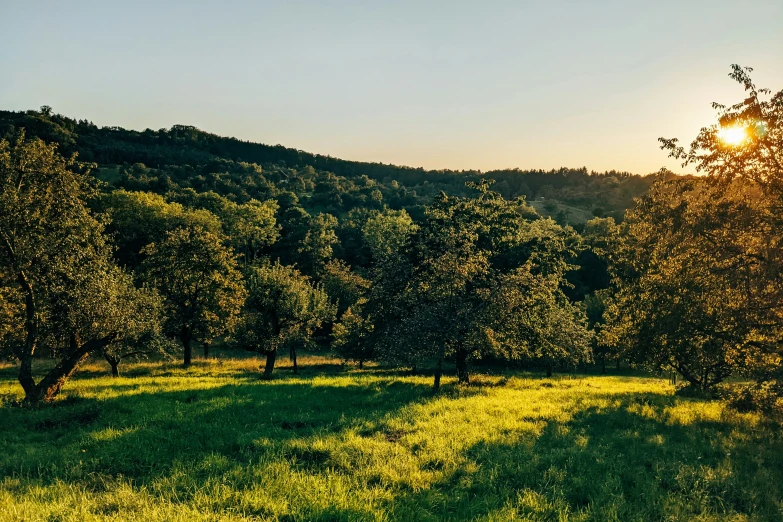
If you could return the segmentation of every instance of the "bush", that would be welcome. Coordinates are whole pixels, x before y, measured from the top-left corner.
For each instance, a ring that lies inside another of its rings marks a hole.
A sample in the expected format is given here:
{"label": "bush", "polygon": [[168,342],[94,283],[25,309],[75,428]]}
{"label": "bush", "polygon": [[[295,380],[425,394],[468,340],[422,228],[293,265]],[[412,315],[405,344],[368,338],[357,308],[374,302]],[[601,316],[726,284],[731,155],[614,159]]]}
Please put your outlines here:
{"label": "bush", "polygon": [[727,402],[729,406],[739,412],[750,412],[757,411],[772,416],[778,416],[783,417],[783,383],[776,380],[742,386],[728,387],[722,388],[721,395]]}
{"label": "bush", "polygon": [[675,394],[679,396],[684,397],[703,399],[710,399],[715,398],[717,393],[714,389],[712,390],[708,389],[706,390],[700,387],[687,382],[681,382],[676,385]]}

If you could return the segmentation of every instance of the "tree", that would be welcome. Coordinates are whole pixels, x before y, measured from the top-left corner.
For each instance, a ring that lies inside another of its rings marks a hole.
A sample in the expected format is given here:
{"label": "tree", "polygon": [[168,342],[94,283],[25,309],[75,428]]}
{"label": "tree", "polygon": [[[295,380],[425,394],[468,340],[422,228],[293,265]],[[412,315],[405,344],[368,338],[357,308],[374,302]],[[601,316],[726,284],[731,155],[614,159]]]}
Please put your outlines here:
{"label": "tree", "polygon": [[269,200],[262,202],[255,199],[239,204],[224,197],[213,191],[197,193],[192,187],[178,192],[173,192],[166,195],[169,199],[187,206],[191,212],[207,211],[216,216],[222,226],[222,230],[245,265],[252,263],[259,254],[260,250],[273,244],[279,238],[279,228],[276,223],[275,215],[279,206],[275,200]]}
{"label": "tree", "polygon": [[747,96],[742,102],[729,106],[713,102],[713,107],[717,112],[717,123],[703,128],[687,150],[679,144],[677,139],[660,138],[662,148],[669,151],[671,156],[683,161],[684,166],[694,165],[698,171],[706,174],[712,183],[727,183],[740,177],[758,186],[773,199],[776,206],[783,203],[783,90],[773,94],[771,90],[756,87],[750,76],[753,69],[732,65],[731,78],[743,86]]}
{"label": "tree", "polygon": [[[176,342],[162,334],[162,328],[156,328],[156,329],[134,339],[129,339],[123,342],[111,344],[105,347],[102,351],[103,356],[109,365],[112,377],[116,378],[120,376],[119,367],[120,363],[127,359],[140,359],[152,356],[164,356],[169,357],[176,351]],[[144,311],[150,311],[149,306]]]}
{"label": "tree", "polygon": [[[131,276],[115,266],[105,266],[93,259],[83,270],[79,277],[75,277],[57,290],[51,298],[53,303],[50,307],[44,339],[48,348],[62,357],[66,369],[68,359],[84,358],[91,353],[102,353],[109,363],[116,358],[117,363],[112,365],[113,375],[118,375],[116,366],[122,358],[131,355],[125,351],[132,345],[137,353],[152,353],[161,334],[162,304],[157,293],[147,288],[138,289],[134,287]],[[86,351],[85,339],[93,339],[93,347]],[[69,375],[64,373],[62,381]]]}
{"label": "tree", "polygon": [[628,215],[617,261],[613,269],[617,291],[607,312],[610,325],[605,331],[604,339],[634,361],[656,370],[674,368],[693,386],[706,391],[743,368],[750,357],[753,345],[775,341],[775,331],[765,326],[767,311],[757,306],[756,297],[759,283],[770,289],[755,260],[746,256],[749,247],[761,239],[752,226],[761,199],[753,195],[751,186],[741,187],[739,179],[732,183],[728,191],[699,180],[659,181]]}
{"label": "tree", "polygon": [[[469,362],[487,353],[490,349],[513,359],[521,350],[541,352],[538,358],[548,356],[556,360],[554,332],[545,335],[541,329],[546,319],[573,316],[575,330],[584,329],[558,287],[566,282],[562,277],[569,267],[565,260],[572,234],[550,220],[526,221],[520,211],[524,200],[506,201],[497,193],[488,190],[489,184],[484,181],[471,185],[479,194],[474,197],[451,197],[441,194],[427,210],[425,222],[412,238],[410,246],[396,256],[400,261],[390,264],[382,273],[368,307],[381,355],[389,360],[414,362],[432,356],[438,363],[433,387],[439,388],[444,358],[454,356],[459,382],[469,383]],[[497,319],[504,310],[516,309],[523,300],[518,293],[523,272],[530,282],[526,303],[538,303],[530,321],[538,321],[538,328],[528,328],[526,335],[517,315],[506,313],[502,322]],[[572,345],[568,343],[561,347],[568,352]]]}
{"label": "tree", "polygon": [[261,202],[253,199],[243,204],[228,204],[223,217],[227,235],[231,240],[236,251],[240,253],[245,264],[250,264],[254,262],[263,248],[273,244],[279,238],[279,228],[276,223],[275,214],[277,210],[277,201],[271,200]]}
{"label": "tree", "polygon": [[[67,160],[57,153],[56,147],[37,140],[25,141],[21,135],[13,145],[0,141],[0,255],[0,280],[5,284],[0,309],[14,324],[1,330],[4,344],[20,362],[19,381],[25,393],[25,401],[32,404],[52,400],[79,365],[90,353],[99,352],[111,344],[139,337],[157,324],[153,296],[133,286],[131,277],[113,263],[102,225],[88,210],[84,200],[92,194],[87,174],[73,158]],[[56,364],[36,383],[33,374],[34,355],[41,345],[45,345],[56,359]]]}
{"label": "tree", "polygon": [[304,273],[320,278],[323,273],[326,263],[332,258],[333,248],[338,242],[336,234],[337,220],[332,214],[321,213],[310,219],[305,233],[298,247],[298,264]]}
{"label": "tree", "polygon": [[164,241],[150,244],[142,249],[142,253],[148,256],[143,263],[144,277],[158,289],[164,300],[167,332],[178,336],[184,346],[184,366],[190,366],[192,359],[192,341],[208,342],[232,330],[245,297],[245,292],[235,258],[231,250],[225,247],[221,237],[202,228],[180,228],[168,233]]}
{"label": "tree", "polygon": [[606,323],[606,312],[616,290],[611,284],[610,266],[617,261],[616,257],[620,250],[621,230],[612,217],[604,218],[597,217],[586,223],[581,235],[589,257],[593,261],[587,265],[580,263],[580,272],[584,271],[586,267],[592,267],[587,278],[593,281],[594,291],[585,295],[583,300],[588,326],[594,333],[592,340],[592,345],[594,358],[601,363],[602,373],[606,373],[606,357],[614,357],[618,371],[620,363],[619,355],[600,333]]}
{"label": "tree", "polygon": [[493,301],[487,311],[487,326],[479,332],[476,342],[484,344],[486,352],[512,360],[518,360],[542,366],[546,369],[547,378],[551,376],[554,368],[572,368],[580,362],[588,362],[592,359],[590,351],[591,332],[587,329],[583,312],[569,301],[559,287],[559,275],[537,276],[532,273],[530,264],[526,264],[502,276],[497,293],[499,297]]}
{"label": "tree", "polygon": [[5,356],[9,356],[13,353],[14,345],[18,340],[23,338],[24,323],[16,319],[23,316],[23,301],[20,297],[16,288],[1,285],[0,288],[0,355]]}
{"label": "tree", "polygon": [[688,180],[659,180],[631,213],[614,276],[620,291],[609,311],[610,326],[606,331],[607,339],[640,361],[656,368],[673,366],[694,386],[707,390],[730,375],[743,370],[770,375],[780,366],[783,344],[783,259],[780,255],[783,239],[783,93],[756,88],[749,76],[751,70],[734,65],[730,76],[745,87],[746,100],[731,106],[715,104],[718,123],[702,129],[687,151],[674,139],[661,139],[662,147],[685,165],[694,165],[705,177]]}
{"label": "tree", "polygon": [[379,213],[378,210],[361,207],[357,207],[352,209],[345,214],[340,216],[339,223],[336,233],[339,242],[335,245],[334,254],[335,258],[342,260],[355,269],[359,268],[363,269],[369,267],[371,255],[363,234],[363,227],[369,218]]}
{"label": "tree", "polygon": [[311,277],[320,278],[325,265],[333,256],[334,248],[339,242],[336,234],[337,220],[332,214],[321,213],[314,217],[301,207],[295,195],[287,193],[279,198],[278,220],[281,226],[281,238],[270,250],[271,258],[278,258],[285,264],[294,265],[304,273]]}
{"label": "tree", "polygon": [[408,242],[409,238],[418,228],[405,210],[396,211],[388,209],[367,219],[362,229],[364,240],[369,247],[374,264],[379,266],[388,262],[401,251],[404,245]]}
{"label": "tree", "polygon": [[117,247],[116,257],[121,264],[135,269],[139,267],[143,257],[141,250],[148,244],[165,240],[167,233],[181,227],[198,227],[216,234],[220,233],[222,224],[216,215],[207,210],[186,208],[179,203],[166,201],[164,197],[153,193],[115,190],[109,193],[100,195],[95,203],[95,207],[109,216],[110,220],[107,230],[113,238]]}
{"label": "tree", "polygon": [[[394,314],[378,313],[387,306],[380,302],[374,318],[378,327],[380,351],[383,357],[398,362],[415,362],[423,358],[434,357],[438,363],[433,388],[439,389],[444,359],[448,356],[455,356],[459,381],[465,383],[469,382],[468,361],[473,347],[468,344],[468,336],[475,327],[480,327],[481,310],[484,306],[492,281],[487,249],[478,248],[479,237],[483,224],[480,218],[481,205],[466,198],[450,198],[443,193],[427,211],[427,219],[413,239],[407,255],[409,259],[403,265],[408,271],[406,284],[389,292],[396,309]],[[384,300],[389,297],[376,294],[376,298]],[[388,277],[385,282],[393,282]]]}
{"label": "tree", "polygon": [[596,291],[585,296],[584,305],[588,328],[592,330],[594,334],[592,337],[592,348],[593,358],[601,363],[601,370],[602,374],[606,374],[606,357],[613,355],[612,347],[603,342],[602,336],[597,335],[605,323],[605,314],[607,307],[607,301],[611,298],[608,289],[604,289]]}
{"label": "tree", "polygon": [[236,335],[236,340],[248,350],[266,355],[266,363],[263,375],[264,379],[271,379],[278,350],[285,347],[289,349],[294,368],[294,373],[298,373],[297,356],[297,343],[309,343],[312,332],[324,322],[334,320],[335,306],[330,303],[327,295],[320,286],[314,286],[307,277],[294,268],[279,263],[248,267],[246,276],[247,296]]}
{"label": "tree", "polygon": [[342,359],[356,361],[361,369],[364,363],[375,357],[375,348],[371,338],[373,326],[369,320],[360,311],[366,300],[361,298],[355,305],[348,307],[334,326],[332,334],[333,341],[332,346]]}
{"label": "tree", "polygon": [[662,148],[670,151],[670,155],[683,161],[683,165],[694,165],[697,171],[704,174],[712,196],[712,202],[720,201],[721,207],[711,214],[706,207],[705,215],[698,224],[705,229],[697,233],[712,244],[715,255],[724,260],[735,258],[739,263],[734,268],[734,280],[741,281],[750,278],[750,289],[757,312],[766,311],[765,317],[759,317],[759,324],[766,323],[765,331],[775,342],[763,349],[781,352],[780,328],[783,324],[783,259],[779,254],[783,245],[783,90],[773,94],[769,89],[757,88],[749,75],[753,69],[732,65],[731,78],[743,86],[747,97],[743,101],[730,106],[714,103],[713,107],[717,112],[717,123],[702,129],[687,151],[678,145],[677,140],[661,138]]}
{"label": "tree", "polygon": [[353,306],[361,299],[365,297],[371,283],[359,274],[353,271],[344,261],[335,259],[328,262],[324,267],[324,271],[321,281],[324,289],[332,301],[336,304],[338,318],[349,308]]}

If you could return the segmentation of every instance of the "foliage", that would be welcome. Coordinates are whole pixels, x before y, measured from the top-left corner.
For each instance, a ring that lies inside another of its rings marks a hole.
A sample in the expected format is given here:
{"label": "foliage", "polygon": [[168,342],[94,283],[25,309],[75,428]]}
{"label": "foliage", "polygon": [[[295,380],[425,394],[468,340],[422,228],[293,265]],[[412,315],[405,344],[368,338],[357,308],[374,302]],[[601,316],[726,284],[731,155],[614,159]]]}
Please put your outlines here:
{"label": "foliage", "polygon": [[[607,332],[608,338],[638,360],[656,368],[673,366],[692,384],[706,390],[742,369],[753,375],[769,377],[780,364],[783,347],[783,258],[780,254],[783,243],[781,212],[783,205],[783,91],[776,94],[755,87],[749,76],[750,70],[733,65],[731,77],[743,85],[749,97],[734,106],[713,105],[718,112],[718,124],[703,128],[687,152],[676,140],[661,139],[664,148],[706,176],[697,180],[660,180],[629,215],[627,233],[615,273],[620,289],[615,305],[609,310],[613,325]],[[744,138],[730,142],[722,137],[727,128],[744,134]]]}
{"label": "foliage", "polygon": [[592,334],[586,327],[583,312],[571,303],[559,289],[557,279],[535,276],[530,270],[530,265],[525,265],[502,276],[499,286],[498,298],[491,303],[488,309],[490,317],[485,328],[474,342],[478,345],[485,343],[487,353],[510,360],[519,360],[545,367],[550,377],[554,368],[573,368],[579,363],[591,361],[590,344]]}
{"label": "foliage", "polygon": [[215,215],[220,221],[224,235],[229,239],[233,248],[241,257],[245,264],[253,262],[259,255],[262,249],[275,243],[279,236],[279,228],[276,223],[275,215],[278,208],[277,202],[271,199],[263,202],[253,199],[241,204],[236,203],[212,191],[198,193],[192,187],[178,192],[173,192],[169,194],[170,199],[181,203],[189,208],[205,210]]}
{"label": "foliage", "polygon": [[271,257],[276,257],[286,264],[297,266],[302,272],[311,277],[320,278],[323,274],[324,267],[333,256],[334,247],[338,244],[338,239],[336,234],[337,220],[333,215],[323,213],[313,216],[299,205],[298,198],[294,195],[289,195],[279,204],[278,218],[281,228],[281,234],[280,241],[270,249]]}
{"label": "foliage", "polygon": [[295,371],[297,371],[296,355],[297,345],[309,343],[312,332],[324,322],[333,320],[336,307],[332,304],[321,286],[314,286],[308,277],[302,274],[294,268],[276,263],[248,267],[246,276],[247,296],[236,335],[237,341],[246,349],[265,354],[267,359],[264,375],[267,379],[271,378],[278,350],[284,347],[289,348]]}
{"label": "foliage", "polygon": [[364,363],[376,357],[375,345],[372,340],[373,325],[367,317],[362,314],[361,309],[367,299],[361,299],[341,314],[339,321],[334,325],[332,335],[332,346],[338,355],[345,360],[358,362],[359,369],[363,368]]}
{"label": "foliage", "polygon": [[373,264],[377,266],[383,266],[391,262],[404,248],[412,235],[417,231],[418,227],[412,220],[405,210],[396,211],[392,210],[386,210],[367,219],[362,228],[363,238],[369,249]]}
{"label": "foliage", "polygon": [[[496,190],[509,200],[523,195],[536,206],[541,200],[557,202],[558,206],[589,216],[599,207],[605,215],[621,218],[624,210],[633,205],[633,198],[645,192],[652,182],[652,177],[613,171],[598,173],[583,168],[560,168],[547,171],[511,169],[486,172],[470,171],[430,170],[384,164],[349,161],[290,148],[253,143],[217,136],[190,126],[175,125],[168,129],[136,131],[113,127],[99,127],[88,121],[72,119],[49,110],[45,112],[34,110],[23,112],[0,111],[0,137],[13,135],[18,129],[25,128],[29,135],[59,144],[66,153],[78,152],[82,158],[101,165],[98,175],[118,188],[164,194],[190,188],[198,192],[213,191],[237,203],[253,199],[264,202],[284,191],[294,191],[310,213],[328,212],[338,217],[356,208],[381,210],[383,205],[395,210],[406,209],[416,221],[423,217],[422,208],[442,191],[455,196],[466,196],[465,182],[477,182],[482,176],[496,181]],[[530,206],[526,206],[526,212],[536,214]],[[356,261],[345,259],[353,266]]]}
{"label": "foliage", "polygon": [[[672,156],[683,161],[685,165],[695,165],[697,171],[708,175],[712,183],[727,183],[739,178],[744,178],[763,188],[767,194],[778,200],[775,204],[780,204],[780,199],[783,194],[783,168],[781,162],[783,151],[783,90],[775,93],[768,89],[756,87],[750,76],[752,69],[733,65],[730,77],[743,86],[747,96],[742,102],[729,106],[713,103],[713,107],[717,112],[718,123],[703,128],[687,150],[678,145],[678,140],[661,138],[662,148],[669,150]],[[744,134],[744,139],[738,143],[727,142],[721,137],[724,129],[740,129]]]}
{"label": "foliage", "polygon": [[344,312],[366,296],[370,286],[370,281],[355,272],[342,260],[336,259],[330,261],[325,265],[323,275],[321,281],[324,290],[332,301],[336,304],[337,316],[341,316]]}
{"label": "foliage", "polygon": [[297,265],[301,267],[303,272],[317,278],[322,276],[326,263],[332,258],[333,248],[338,241],[335,231],[337,226],[337,220],[332,214],[320,213],[307,221],[305,233],[297,247],[298,261]]}
{"label": "foliage", "polygon": [[167,233],[181,227],[198,227],[213,233],[220,233],[221,223],[213,213],[205,210],[191,210],[178,203],[169,202],[162,196],[147,192],[134,192],[123,190],[116,190],[109,193],[101,194],[95,205],[97,209],[106,213],[110,220],[107,230],[112,236],[117,247],[116,256],[121,263],[134,268],[138,268],[143,257],[141,251],[147,245],[164,241]]}
{"label": "foliage", "polygon": [[222,335],[232,331],[245,296],[245,292],[235,258],[231,250],[225,247],[221,237],[202,228],[179,228],[168,233],[162,242],[148,244],[141,252],[147,256],[142,265],[146,279],[157,288],[164,300],[166,320],[166,332],[179,337],[183,344],[185,366],[190,365],[192,357],[191,340],[209,342]]}
{"label": "foliage", "polygon": [[[779,255],[783,242],[783,90],[773,94],[769,89],[757,88],[750,78],[751,69],[733,65],[730,77],[742,85],[747,95],[746,100],[731,106],[712,104],[718,113],[718,124],[703,128],[688,150],[678,146],[676,140],[661,139],[664,148],[670,150],[671,154],[705,174],[708,182],[718,194],[743,200],[714,218],[702,235],[714,237],[716,254],[723,258],[735,258],[742,263],[734,269],[736,279],[747,279],[758,313],[767,312],[755,322],[771,337],[777,339],[777,348],[780,349],[780,329],[783,318],[783,258]],[[738,129],[745,134],[740,143],[728,143],[721,138],[724,129]],[[774,351],[774,347],[767,345],[765,349]]]}
{"label": "foliage", "polygon": [[[36,140],[25,141],[20,135],[13,145],[0,140],[0,239],[1,243],[0,281],[4,286],[0,310],[13,324],[0,329],[3,343],[20,362],[18,378],[30,403],[52,400],[85,357],[114,343],[134,339],[157,326],[155,295],[135,288],[130,277],[113,263],[110,249],[103,235],[103,225],[86,209],[85,200],[92,192],[87,175],[73,159],[68,160],[58,154],[55,147]],[[33,360],[39,347],[46,347],[57,362],[37,383],[33,374]]]}
{"label": "foliage", "polygon": [[779,380],[765,380],[757,383],[726,387],[721,392],[721,397],[724,398],[729,406],[740,412],[748,412],[759,411],[768,416],[783,420],[783,392]]}
{"label": "foliage", "polygon": [[[24,338],[24,322],[18,319],[24,316],[24,300],[21,296],[19,289],[14,287],[12,279],[7,284],[11,286],[0,285],[0,358],[12,358],[19,340]],[[7,276],[6,271],[3,271],[3,276]]]}
{"label": "foliage", "polygon": [[[760,340],[761,332],[753,326],[752,307],[743,279],[738,279],[734,268],[743,265],[741,258],[719,256],[713,238],[709,237],[709,221],[716,221],[715,213],[726,213],[718,227],[723,228],[725,222],[738,221],[739,213],[751,212],[744,198],[733,198],[698,181],[680,182],[658,183],[639,203],[636,209],[628,215],[626,232],[616,268],[619,289],[608,311],[611,325],[606,331],[606,339],[635,361],[659,370],[673,367],[691,384],[703,389],[711,388],[745,364],[749,356],[750,343]],[[751,270],[745,264],[743,270]]]}
{"label": "foliage", "polygon": [[602,331],[605,327],[606,311],[614,295],[607,289],[602,289],[585,296],[583,303],[588,328],[593,332],[591,341],[592,347],[593,359],[601,364],[602,373],[606,373],[606,361],[607,357],[614,357],[619,365],[619,360],[618,355],[611,345],[607,343],[605,338],[602,334]]}
{"label": "foliage", "polygon": [[[112,377],[120,377],[119,365],[124,361],[133,360],[171,358],[178,352],[178,346],[175,340],[164,335],[161,328],[155,328],[134,339],[129,339],[106,346],[102,351],[103,356],[109,365]],[[142,318],[155,312],[156,318],[162,316],[161,303],[158,298],[147,304],[143,310]]]}
{"label": "foliage", "polygon": [[[468,361],[491,352],[511,358],[520,358],[522,352],[548,361],[561,360],[561,356],[553,353],[555,329],[545,333],[547,322],[556,318],[560,327],[570,324],[566,331],[585,331],[577,313],[567,303],[559,287],[569,266],[564,260],[571,242],[569,233],[550,220],[526,221],[518,210],[523,201],[508,202],[484,183],[473,186],[479,194],[472,198],[457,198],[441,195],[427,210],[427,219],[411,239],[410,247],[399,253],[400,261],[386,268],[369,303],[368,312],[376,327],[375,334],[382,357],[399,362],[412,362],[433,356],[441,364],[445,357],[453,355],[457,362],[457,371],[461,382],[469,382]],[[557,347],[579,359],[584,334],[572,336],[574,343]],[[435,375],[435,389],[440,385],[440,371]]]}
{"label": "foliage", "polygon": [[572,301],[586,300],[590,295],[608,289],[611,285],[609,266],[616,251],[619,238],[619,228],[614,219],[610,218],[593,218],[585,224],[580,234],[581,242],[576,256],[568,261],[573,265],[579,267],[565,275],[567,280],[571,286],[563,289]]}

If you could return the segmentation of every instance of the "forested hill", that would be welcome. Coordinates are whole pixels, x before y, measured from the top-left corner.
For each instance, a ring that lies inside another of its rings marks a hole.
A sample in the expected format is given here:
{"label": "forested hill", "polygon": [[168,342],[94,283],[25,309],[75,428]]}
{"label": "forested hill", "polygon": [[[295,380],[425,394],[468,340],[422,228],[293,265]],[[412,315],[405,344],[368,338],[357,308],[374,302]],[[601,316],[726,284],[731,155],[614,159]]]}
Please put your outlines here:
{"label": "forested hill", "polygon": [[211,190],[235,200],[262,199],[278,196],[281,189],[294,193],[315,209],[340,214],[357,207],[376,207],[405,208],[416,218],[416,208],[428,202],[440,191],[452,194],[464,194],[465,182],[483,176],[497,180],[493,188],[509,199],[524,195],[539,213],[578,227],[593,216],[609,215],[621,220],[624,210],[651,185],[653,177],[612,171],[602,173],[588,172],[586,168],[529,171],[512,169],[485,172],[473,171],[431,170],[401,166],[345,160],[276,145],[264,145],[216,135],[186,125],[174,125],[169,129],[137,131],[114,127],[99,127],[86,120],[78,120],[53,113],[49,107],[23,112],[0,111],[0,137],[9,138],[23,128],[28,137],[38,137],[47,142],[57,142],[64,154],[78,152],[80,160],[99,164],[99,176],[116,187],[162,193],[179,188],[192,188],[198,192]]}

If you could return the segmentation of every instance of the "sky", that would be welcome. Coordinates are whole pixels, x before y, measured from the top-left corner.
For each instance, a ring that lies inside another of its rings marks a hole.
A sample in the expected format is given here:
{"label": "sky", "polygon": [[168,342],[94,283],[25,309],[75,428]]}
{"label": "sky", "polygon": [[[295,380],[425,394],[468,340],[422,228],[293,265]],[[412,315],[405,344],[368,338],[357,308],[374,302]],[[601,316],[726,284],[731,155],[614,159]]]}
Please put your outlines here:
{"label": "sky", "polygon": [[727,77],[732,63],[753,67],[756,84],[783,90],[783,0],[535,1],[531,0],[435,1],[422,0],[202,1],[79,1],[0,0],[0,110],[27,110],[50,104],[57,113],[106,125],[137,129],[193,125],[209,132],[354,160],[381,162],[429,168],[470,169],[586,167],[595,171],[616,170],[645,174],[666,167],[683,172],[658,146],[657,137],[677,137],[690,143],[700,128],[715,122],[711,102],[735,103],[744,98],[742,88]]}

